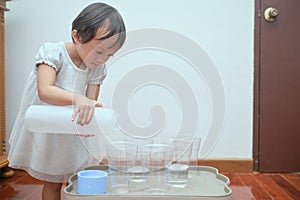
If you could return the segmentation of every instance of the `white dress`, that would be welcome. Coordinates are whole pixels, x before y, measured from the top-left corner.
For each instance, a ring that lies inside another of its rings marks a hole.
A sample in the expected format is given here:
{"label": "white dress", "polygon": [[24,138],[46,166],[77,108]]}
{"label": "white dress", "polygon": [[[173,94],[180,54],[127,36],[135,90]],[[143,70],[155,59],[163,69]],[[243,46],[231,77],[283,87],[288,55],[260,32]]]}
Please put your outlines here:
{"label": "white dress", "polygon": [[63,89],[76,92],[84,95],[88,84],[101,84],[106,75],[105,64],[93,70],[89,69],[81,70],[73,64],[63,42],[56,43],[46,43],[40,47],[38,54],[36,56],[36,64],[27,81],[20,108],[9,139],[10,149],[8,154],[9,166],[13,168],[23,169],[35,178],[46,181],[59,183],[66,182],[68,177],[73,174],[89,165],[98,164],[101,159],[100,145],[98,140],[93,137],[83,137],[76,135],[41,133],[36,133],[28,132],[24,125],[24,118],[27,108],[31,105],[46,104],[39,99],[37,88],[37,64],[45,63],[54,68],[57,74],[55,85]]}

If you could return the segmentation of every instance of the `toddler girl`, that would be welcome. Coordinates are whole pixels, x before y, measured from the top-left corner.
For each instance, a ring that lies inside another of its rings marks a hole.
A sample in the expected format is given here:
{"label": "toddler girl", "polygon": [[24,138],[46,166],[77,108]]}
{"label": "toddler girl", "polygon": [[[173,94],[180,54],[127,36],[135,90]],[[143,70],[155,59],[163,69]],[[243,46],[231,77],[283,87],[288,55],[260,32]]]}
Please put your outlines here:
{"label": "toddler girl", "polygon": [[93,140],[92,137],[82,137],[64,134],[38,133],[27,132],[24,123],[25,112],[30,105],[35,105],[48,104],[60,106],[74,105],[74,112],[70,119],[75,121],[78,125],[85,125],[89,123],[93,116],[95,106],[99,107],[103,106],[97,100],[100,90],[100,86],[106,75],[106,71],[104,63],[122,46],[125,40],[125,26],[122,18],[116,9],[103,3],[95,3],[85,7],[72,23],[72,42],[66,42],[46,43],[41,46],[36,56],[35,66],[28,79],[23,96],[19,112],[10,136],[9,142],[11,146],[8,157],[10,167],[26,170],[33,178],[45,181],[42,194],[42,199],[60,199],[62,184],[67,181],[68,176],[84,168],[89,165],[98,164],[99,159],[91,155],[85,147]]}

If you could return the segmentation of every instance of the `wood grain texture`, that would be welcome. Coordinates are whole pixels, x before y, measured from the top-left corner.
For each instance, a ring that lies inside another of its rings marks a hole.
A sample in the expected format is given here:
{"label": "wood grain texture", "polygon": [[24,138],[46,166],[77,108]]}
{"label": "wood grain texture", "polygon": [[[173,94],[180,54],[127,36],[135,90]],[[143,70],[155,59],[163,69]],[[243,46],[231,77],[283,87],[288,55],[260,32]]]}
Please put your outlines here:
{"label": "wood grain texture", "polygon": [[[267,200],[271,199],[278,200],[296,200],[300,199],[300,174],[274,173],[230,173],[222,173],[230,179],[230,187],[233,191],[232,196],[232,200]],[[16,173],[13,177],[5,179],[0,179],[0,200],[40,200],[41,198],[42,187],[44,182],[35,179],[30,176],[25,172],[21,170],[16,170]]]}
{"label": "wood grain texture", "polygon": [[253,171],[253,160],[251,159],[202,159],[198,161],[198,165],[210,166],[215,167],[221,172],[233,172],[238,173],[236,172],[243,173],[249,173]]}
{"label": "wood grain texture", "polygon": [[300,199],[300,191],[294,184],[290,182],[286,179],[284,174],[268,174],[268,178],[269,177],[278,185],[293,199],[296,199],[294,200]]}

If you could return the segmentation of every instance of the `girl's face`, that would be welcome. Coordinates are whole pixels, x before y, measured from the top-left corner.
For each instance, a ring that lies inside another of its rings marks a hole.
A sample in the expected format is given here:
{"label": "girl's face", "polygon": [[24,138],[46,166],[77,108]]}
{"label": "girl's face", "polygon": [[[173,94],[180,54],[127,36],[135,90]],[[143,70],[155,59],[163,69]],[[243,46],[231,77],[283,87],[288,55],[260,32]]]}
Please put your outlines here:
{"label": "girl's face", "polygon": [[114,45],[117,39],[118,39],[118,35],[115,35],[111,37],[104,40],[99,38],[102,38],[106,33],[107,32],[102,29],[104,28],[99,28],[94,38],[90,41],[86,43],[80,43],[78,39],[76,30],[72,30],[76,32],[74,40],[75,40],[75,48],[79,57],[81,61],[86,67],[90,69],[94,69],[100,65],[105,63],[111,56],[113,56],[116,51],[120,48],[119,45]]}

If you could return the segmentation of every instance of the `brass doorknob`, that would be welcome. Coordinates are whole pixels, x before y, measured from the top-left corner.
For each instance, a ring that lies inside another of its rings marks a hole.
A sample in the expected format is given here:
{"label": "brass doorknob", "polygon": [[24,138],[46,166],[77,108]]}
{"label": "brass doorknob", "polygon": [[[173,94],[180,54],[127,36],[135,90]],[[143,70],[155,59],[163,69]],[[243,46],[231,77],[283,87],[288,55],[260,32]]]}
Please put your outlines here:
{"label": "brass doorknob", "polygon": [[266,9],[264,13],[264,17],[266,21],[271,22],[273,22],[275,19],[279,14],[279,13],[278,9],[271,7],[270,7]]}

